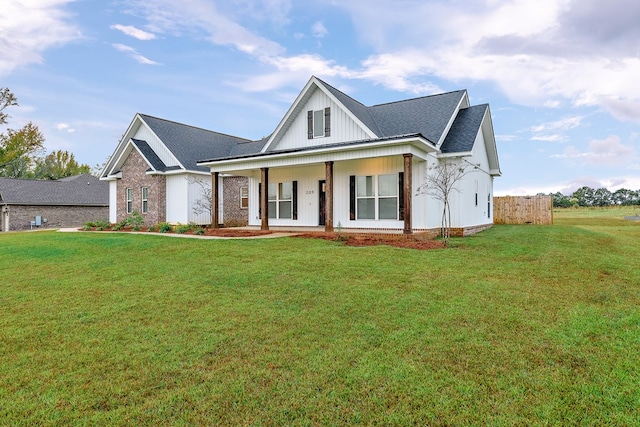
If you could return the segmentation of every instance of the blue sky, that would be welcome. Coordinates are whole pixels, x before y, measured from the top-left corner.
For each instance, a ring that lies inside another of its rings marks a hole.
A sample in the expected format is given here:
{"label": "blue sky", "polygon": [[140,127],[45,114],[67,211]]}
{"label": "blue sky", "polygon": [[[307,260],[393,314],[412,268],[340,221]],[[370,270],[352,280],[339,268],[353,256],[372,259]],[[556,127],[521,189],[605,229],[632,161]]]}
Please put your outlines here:
{"label": "blue sky", "polygon": [[581,186],[640,189],[640,3],[636,0],[459,0],[443,1],[421,0],[252,0],[4,0],[0,12],[0,87],[10,87],[21,106],[9,109],[11,129],[33,121],[45,135],[47,150],[70,150],[78,161],[92,166],[106,161],[137,112],[256,140],[272,132],[310,76],[315,75],[367,105],[467,88],[472,104],[490,103],[503,176],[495,180],[495,195],[518,195],[560,191],[568,194]]}

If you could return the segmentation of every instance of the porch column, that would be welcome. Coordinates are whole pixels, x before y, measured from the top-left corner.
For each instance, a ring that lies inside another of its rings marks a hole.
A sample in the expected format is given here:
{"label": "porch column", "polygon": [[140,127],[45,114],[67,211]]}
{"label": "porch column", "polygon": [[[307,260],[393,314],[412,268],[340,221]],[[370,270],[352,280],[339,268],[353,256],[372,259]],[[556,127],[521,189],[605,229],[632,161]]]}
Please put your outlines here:
{"label": "porch column", "polygon": [[413,234],[412,225],[412,160],[413,154],[403,154],[404,160],[404,183],[403,187],[404,209],[404,227],[403,234]]}
{"label": "porch column", "polygon": [[211,223],[212,228],[219,228],[219,172],[212,172],[212,202],[211,207],[212,221],[212,225]]}
{"label": "porch column", "polygon": [[269,230],[268,201],[268,189],[269,185],[268,178],[268,168],[264,167],[265,168],[261,168],[261,195],[260,199],[261,217],[261,230]]}
{"label": "porch column", "polygon": [[334,161],[326,161],[325,164],[325,232],[333,232],[333,166]]}

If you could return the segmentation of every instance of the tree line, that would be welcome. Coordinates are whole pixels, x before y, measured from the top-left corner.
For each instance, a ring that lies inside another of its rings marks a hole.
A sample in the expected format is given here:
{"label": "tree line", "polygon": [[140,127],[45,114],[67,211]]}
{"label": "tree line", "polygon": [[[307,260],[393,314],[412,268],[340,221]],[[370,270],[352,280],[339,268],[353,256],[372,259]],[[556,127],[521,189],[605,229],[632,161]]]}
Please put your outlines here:
{"label": "tree line", "polygon": [[[562,208],[575,207],[585,207],[623,206],[640,205],[640,190],[631,190],[622,188],[612,192],[606,188],[593,189],[587,186],[583,186],[575,191],[570,195],[565,195],[559,192],[548,194],[553,200],[553,206]],[[547,195],[542,192],[537,195]]]}
{"label": "tree line", "polygon": [[[85,173],[91,173],[91,168],[85,164],[79,164],[75,159],[73,154],[62,150],[53,151],[47,154],[44,147],[45,138],[36,125],[30,122],[20,129],[8,129],[0,134],[0,177],[35,179],[57,179]],[[6,125],[10,116],[3,111],[9,107],[18,106],[17,97],[7,88],[0,88],[0,125]]]}

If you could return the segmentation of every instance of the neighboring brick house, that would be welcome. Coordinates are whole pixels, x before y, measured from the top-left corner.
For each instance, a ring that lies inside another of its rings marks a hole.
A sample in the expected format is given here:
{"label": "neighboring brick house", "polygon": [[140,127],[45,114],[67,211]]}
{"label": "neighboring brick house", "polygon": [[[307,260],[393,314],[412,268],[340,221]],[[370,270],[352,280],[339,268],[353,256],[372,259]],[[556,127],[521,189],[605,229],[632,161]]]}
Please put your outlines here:
{"label": "neighboring brick house", "polygon": [[0,178],[0,231],[25,230],[38,227],[58,228],[65,227],[80,227],[87,221],[108,220],[108,185],[87,173],[58,180],[36,180],[5,178]]}
{"label": "neighboring brick house", "polygon": [[[253,141],[137,113],[132,122],[107,163],[99,179],[109,182],[109,220],[115,223],[124,219],[135,211],[142,215],[146,225],[153,225],[164,221],[175,224],[182,223],[210,224],[212,220],[211,205],[211,189],[212,177],[208,168],[197,165],[197,161],[210,157],[222,157],[242,155],[259,151],[267,140]],[[246,225],[248,221],[248,182],[246,177],[221,175],[219,182],[220,203],[218,213],[219,222],[228,225]]]}

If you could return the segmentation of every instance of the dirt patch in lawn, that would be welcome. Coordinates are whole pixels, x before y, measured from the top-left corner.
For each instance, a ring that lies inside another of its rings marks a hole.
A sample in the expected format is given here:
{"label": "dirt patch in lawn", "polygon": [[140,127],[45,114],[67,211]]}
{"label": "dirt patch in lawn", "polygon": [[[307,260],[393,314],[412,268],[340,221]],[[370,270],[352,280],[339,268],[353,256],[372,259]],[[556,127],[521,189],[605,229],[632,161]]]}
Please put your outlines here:
{"label": "dirt patch in lawn", "polygon": [[385,245],[402,248],[424,250],[445,248],[445,241],[425,239],[419,236],[407,235],[381,234],[364,234],[353,233],[347,234],[343,233],[339,234],[334,232],[315,232],[313,233],[305,233],[297,234],[293,237],[304,238],[317,238],[334,241],[342,241],[348,246],[362,247],[366,246]]}

